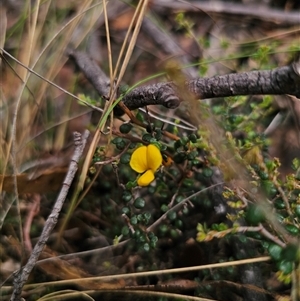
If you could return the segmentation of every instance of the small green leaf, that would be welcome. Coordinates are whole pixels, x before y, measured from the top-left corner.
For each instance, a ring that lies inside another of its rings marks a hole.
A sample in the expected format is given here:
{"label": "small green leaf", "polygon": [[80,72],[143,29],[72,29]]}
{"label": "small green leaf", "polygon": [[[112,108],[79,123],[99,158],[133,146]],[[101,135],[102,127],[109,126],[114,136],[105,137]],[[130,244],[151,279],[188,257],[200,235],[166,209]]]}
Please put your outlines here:
{"label": "small green leaf", "polygon": [[196,143],[197,141],[197,136],[194,134],[190,134],[188,137],[191,142]]}
{"label": "small green leaf", "polygon": [[170,234],[172,238],[177,239],[179,235],[178,231],[174,230],[176,229],[171,229]]}
{"label": "small green leaf", "polygon": [[135,208],[140,209],[144,208],[145,204],[145,200],[142,198],[141,197],[137,198],[134,202],[134,204]]}
{"label": "small green leaf", "polygon": [[167,216],[169,220],[173,221],[174,220],[176,219],[177,215],[178,214],[174,211],[169,211],[171,212],[168,212]]}
{"label": "small green leaf", "polygon": [[122,210],[123,213],[127,215],[130,213],[130,209],[127,207],[123,207]]}
{"label": "small green leaf", "polygon": [[290,224],[289,224],[285,226],[286,230],[293,235],[298,235],[299,233],[299,228],[294,225]]}
{"label": "small green leaf", "polygon": [[295,208],[295,213],[298,218],[300,218],[300,204],[297,204]]}
{"label": "small green leaf", "polygon": [[148,142],[152,141],[150,140],[154,138],[148,133],[145,133],[142,138],[143,140],[143,141]]}
{"label": "small green leaf", "polygon": [[202,173],[205,177],[210,178],[213,174],[213,170],[209,168],[204,168],[202,172]]}
{"label": "small green leaf", "polygon": [[265,216],[264,212],[261,207],[257,205],[253,205],[251,204],[246,212],[245,218],[248,223],[252,225],[256,225],[264,221],[265,221]]}
{"label": "small green leaf", "polygon": [[113,144],[117,144],[122,142],[123,140],[123,138],[119,137],[114,138],[111,142]]}
{"label": "small green leaf", "polygon": [[163,212],[167,212],[169,208],[166,204],[163,204],[161,207],[161,211]]}
{"label": "small green leaf", "polygon": [[137,218],[138,217],[134,216],[130,219],[130,221],[132,225],[136,225],[138,222]]}
{"label": "small green leaf", "polygon": [[139,121],[144,122],[144,116],[143,115],[139,110],[136,115],[136,117]]}
{"label": "small green leaf", "polygon": [[116,148],[119,150],[123,150],[125,148],[126,144],[126,143],[123,139],[122,141],[116,144]]}
{"label": "small green leaf", "polygon": [[293,262],[284,260],[279,263],[279,270],[283,272],[283,274],[290,274],[292,272],[293,268]]}
{"label": "small green leaf", "polygon": [[128,226],[125,226],[123,227],[121,233],[122,231],[122,235],[127,236],[129,234],[129,230]]}
{"label": "small green leaf", "polygon": [[131,155],[128,153],[126,153],[122,155],[120,159],[120,162],[123,164],[128,164],[130,161]]}
{"label": "small green leaf", "polygon": [[283,248],[280,246],[276,244],[270,244],[268,247],[268,251],[270,255],[273,260],[278,261],[282,258],[282,254]]}
{"label": "small green leaf", "polygon": [[168,232],[169,228],[167,225],[162,225],[159,227],[159,231],[164,235]]}
{"label": "small green leaf", "polygon": [[122,197],[122,198],[125,202],[129,202],[131,200],[132,196],[132,194],[128,191],[124,191]]}
{"label": "small green leaf", "polygon": [[274,203],[275,208],[278,209],[283,209],[285,208],[285,204],[284,202],[281,198],[277,198]]}
{"label": "small green leaf", "polygon": [[174,143],[174,148],[177,149],[181,147],[182,146],[181,141],[182,140],[176,140]]}
{"label": "small green leaf", "polygon": [[120,127],[119,129],[121,133],[126,134],[130,132],[132,128],[132,124],[128,123],[123,123]]}
{"label": "small green leaf", "polygon": [[185,136],[181,138],[180,141],[182,146],[186,145],[189,141],[189,138]]}
{"label": "small green leaf", "polygon": [[143,246],[143,249],[147,252],[149,252],[150,248],[150,245],[147,243],[146,242]]}
{"label": "small green leaf", "polygon": [[287,261],[295,261],[297,258],[299,250],[297,246],[294,244],[289,244],[283,249],[282,254],[282,258]]}

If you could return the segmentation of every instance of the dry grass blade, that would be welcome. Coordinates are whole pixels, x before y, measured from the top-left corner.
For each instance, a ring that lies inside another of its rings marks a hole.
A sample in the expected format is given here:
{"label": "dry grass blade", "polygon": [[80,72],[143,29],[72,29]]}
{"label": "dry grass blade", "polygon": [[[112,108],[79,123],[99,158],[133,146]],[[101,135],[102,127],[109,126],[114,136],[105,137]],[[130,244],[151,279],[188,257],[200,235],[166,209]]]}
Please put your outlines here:
{"label": "dry grass blade", "polygon": [[[95,277],[91,277],[77,280],[81,282],[85,281],[98,280],[103,280],[124,279],[128,279],[134,277],[143,277],[157,275],[175,274],[180,273],[210,269],[214,269],[227,267],[234,266],[249,264],[253,263],[266,262],[271,260],[271,258],[267,256],[264,257],[252,258],[234,261],[210,264],[199,266],[180,268],[169,269],[153,271],[133,273],[121,274],[112,275]],[[76,282],[76,278],[72,280],[65,280],[52,282],[48,282],[36,284],[29,284],[24,286],[24,288],[29,289],[37,286],[52,286],[57,284],[62,285],[68,284]]]}
{"label": "dry grass blade", "polygon": [[[99,122],[90,145],[88,152],[84,161],[77,186],[75,191],[72,197],[70,207],[62,225],[60,228],[60,238],[73,212],[78,205],[81,199],[78,199],[79,195],[83,189],[83,188],[91,161],[97,146],[101,138],[101,135],[105,127],[108,115],[106,113],[110,107],[113,100],[106,103],[103,112],[102,116]],[[104,14],[106,29],[108,49],[110,73],[110,77],[111,89],[112,89],[114,80],[112,78],[112,56],[110,43],[109,28],[107,13],[107,8],[105,0],[103,3]],[[90,186],[86,190],[82,195],[84,196],[87,192]],[[99,173],[102,168],[97,172]],[[110,90],[110,95],[111,93],[112,90]]]}
{"label": "dry grass blade", "polygon": [[[18,191],[17,178],[18,169],[17,164],[17,134],[18,118],[18,114],[21,102],[21,96],[26,86],[28,79],[27,73],[26,72],[22,75],[24,76],[20,75],[23,80],[23,84],[16,103],[14,110],[12,125],[12,134],[11,138],[9,142],[8,153],[11,149],[12,155],[13,176],[14,178],[14,191],[16,199],[19,221],[19,232],[21,244],[23,247],[24,243],[21,215],[19,200],[19,195]],[[33,21],[30,25],[30,31],[28,47],[27,52],[28,50],[27,56],[28,55],[27,59],[25,58],[28,62],[30,57],[33,45],[34,35],[37,23],[38,11],[39,11],[40,1],[38,0],[35,7],[33,15]],[[24,255],[25,250],[22,249],[22,258]],[[31,11],[28,12],[31,14]],[[28,70],[22,69],[26,71]]]}
{"label": "dry grass blade", "polygon": [[[142,25],[143,20],[146,10],[148,2],[148,0],[143,0],[145,1],[139,2],[137,9],[138,12],[140,8],[140,12],[138,18],[136,22],[134,31],[130,42],[128,46],[128,49],[125,56],[121,69],[119,73],[118,78],[116,85],[117,88],[121,82],[122,79],[127,67],[129,61],[133,51],[141,25]],[[131,25],[132,23],[133,25],[134,19],[133,18]],[[115,90],[113,94],[112,92],[112,96],[114,96]],[[141,8],[140,6],[141,3]]]}
{"label": "dry grass blade", "polygon": [[[92,157],[99,142],[101,137],[101,133],[104,129],[107,119],[108,115],[106,114],[111,107],[116,93],[116,89],[120,83],[121,80],[124,74],[131,55],[134,48],[139,31],[146,9],[148,1],[143,1],[138,3],[139,4],[134,15],[138,15],[138,20],[136,21],[134,17],[128,30],[127,35],[129,35],[130,31],[134,24],[136,22],[135,28],[133,34],[133,36],[128,47],[122,67],[118,76],[118,80],[114,88],[111,86],[110,99],[106,104],[104,110],[101,120],[100,120],[92,141],[87,155],[84,163],[78,184],[77,189],[72,199],[72,203],[74,203],[83,187],[86,176]],[[115,68],[114,76],[111,82],[113,82],[116,75],[116,71],[118,68],[118,64],[121,59],[122,55],[122,50],[119,55],[119,59]],[[122,48],[125,49],[127,39],[125,38]],[[106,31],[109,35],[109,31],[107,28]],[[108,21],[104,22],[109,26],[108,25]],[[107,17],[107,13],[105,13],[106,19]],[[106,38],[109,40],[109,37]],[[111,61],[111,58],[108,59]],[[112,73],[110,70],[110,74]],[[106,6],[103,7],[106,8]]]}
{"label": "dry grass blade", "polygon": [[[64,55],[65,49],[70,43],[75,46],[82,42],[95,25],[102,10],[102,3],[93,0],[77,2],[75,16],[70,16],[65,25],[54,18],[61,17],[56,14],[54,1],[47,1],[43,4],[40,0],[31,5],[30,0],[23,3],[20,9],[24,9],[17,18],[20,33],[18,37],[19,49],[13,44],[15,48],[10,49],[10,53],[3,49],[6,35],[6,9],[4,5],[0,5],[1,21],[1,40],[0,51],[12,68],[14,75],[6,73],[4,79],[7,85],[3,85],[4,89],[1,93],[1,100],[6,101],[1,108],[5,118],[1,118],[1,142],[2,147],[1,154],[1,174],[11,174],[13,169],[14,185],[14,194],[17,199],[16,207],[20,214],[20,205],[18,199],[19,193],[17,175],[25,162],[37,156],[41,156],[42,152],[52,148],[61,149],[65,143],[65,121],[71,119],[67,115],[73,113],[65,111],[62,115],[55,117],[64,119],[64,122],[57,121],[57,125],[55,139],[51,141],[39,136],[40,150],[34,149],[35,143],[27,143],[35,138],[37,129],[41,134],[41,129],[44,125],[50,129],[47,125],[48,120],[46,115],[55,105],[55,90],[51,90],[51,86],[53,86],[71,97],[80,101],[80,99],[54,82],[58,73],[66,61]],[[9,205],[1,217],[1,225],[12,203],[6,196],[6,204]],[[19,221],[19,237],[23,246],[23,233],[21,217]],[[1,176],[0,183],[1,191],[5,176]],[[92,106],[96,110],[101,111],[103,110]],[[17,39],[14,35],[12,39]]]}
{"label": "dry grass blade", "polygon": [[116,78],[120,67],[121,61],[123,57],[131,32],[134,25],[138,16],[139,16],[140,8],[142,4],[142,1],[140,1],[138,5],[132,18],[132,20],[129,26],[120,51],[118,59],[116,64],[115,69],[113,73],[113,79],[115,79]]}
{"label": "dry grass blade", "polygon": [[54,301],[59,299],[60,300],[69,300],[72,298],[81,298],[84,300],[95,300],[95,299],[88,295],[94,292],[93,290],[89,291],[83,291],[79,292],[72,290],[62,290],[62,291],[51,293],[48,294],[37,300],[38,301],[48,301],[52,300]]}
{"label": "dry grass blade", "polygon": [[117,290],[112,292],[117,293],[117,292],[129,294],[140,296],[156,297],[159,298],[159,297],[163,298],[167,298],[167,300],[183,300],[182,298],[187,301],[217,301],[219,300],[191,296],[173,293],[161,292],[150,291],[140,290],[131,290],[127,291],[125,290],[119,291]]}
{"label": "dry grass blade", "polygon": [[[48,89],[48,84],[57,74],[65,60],[62,57],[67,44],[71,41],[73,45],[78,45],[91,29],[97,20],[98,15],[101,11],[101,6],[98,2],[90,8],[92,1],[84,1],[78,9],[78,14],[69,21],[61,29],[57,29],[54,36],[41,38],[42,31],[48,13],[50,1],[40,9],[39,2],[36,3],[34,8],[28,7],[29,11],[27,12],[28,16],[32,16],[29,20],[29,25],[28,34],[24,33],[24,42],[22,42],[23,49],[20,52],[20,59],[16,60],[20,64],[16,68],[16,72],[23,81],[23,85],[19,90],[18,96],[15,102],[15,119],[18,123],[14,122],[13,133],[18,132],[18,142],[17,149],[27,140],[28,132],[33,125],[36,116],[41,109],[42,104],[45,100],[46,89]],[[33,106],[30,100],[25,101],[26,95],[24,90],[30,80],[30,84],[38,85],[36,79],[31,79],[30,76],[33,73],[44,79],[36,92]],[[72,35],[82,19],[89,11],[93,11],[91,17],[87,19],[89,23],[82,25],[82,34],[77,34],[75,40]],[[57,136],[58,141],[54,143],[58,148],[62,146],[63,142],[62,134],[65,133],[63,129]],[[25,160],[28,153],[24,152],[18,155],[17,165]],[[50,68],[45,68],[45,57],[48,57],[48,61],[55,62],[48,67]],[[18,111],[21,104],[21,98],[24,103],[22,110],[22,114],[18,115]],[[16,127],[24,128],[28,131],[18,131]],[[42,39],[46,41],[44,48],[41,43]],[[7,151],[7,155],[10,151],[10,144],[8,144]],[[14,81],[11,86],[20,85]],[[38,50],[43,47],[42,51],[37,55]],[[7,158],[4,168],[8,164]],[[59,35],[67,37],[62,39]],[[48,31],[51,36],[53,31]],[[72,96],[72,93],[64,92]],[[57,89],[61,87],[56,85]],[[46,73],[46,76],[41,75]],[[95,11],[98,6],[99,9]]]}
{"label": "dry grass blade", "polygon": [[[33,130],[35,117],[39,114],[46,101],[45,96],[49,91],[49,84],[82,103],[98,111],[102,111],[102,109],[95,107],[54,83],[53,80],[62,66],[66,59],[63,57],[65,48],[70,41],[75,45],[81,42],[90,31],[92,27],[96,22],[99,15],[102,9],[100,3],[90,4],[94,1],[83,1],[78,8],[78,13],[64,24],[62,27],[58,23],[54,35],[52,31],[43,31],[47,15],[50,14],[49,8],[51,0],[41,7],[39,0],[34,7],[28,6],[26,15],[33,17],[28,18],[29,28],[24,34],[22,45],[23,49],[20,51],[19,60],[6,51],[1,47],[1,52],[17,63],[15,70],[19,83],[13,78],[10,87],[17,86],[16,90],[18,94],[14,97],[14,102],[12,122],[12,133],[10,141],[6,142],[4,137],[9,129],[9,118],[11,104],[7,103],[7,109],[3,119],[1,135],[4,143],[2,143],[2,152],[1,172],[4,173],[8,169],[10,160],[14,167],[15,185],[16,189],[14,193],[18,195],[16,175],[20,172],[20,165],[33,156],[30,148],[23,148],[32,140],[30,137]],[[43,143],[46,149],[48,145],[57,149],[61,149],[64,143],[66,123],[62,122],[57,131],[56,140],[50,143]],[[31,102],[26,93],[26,89],[29,89],[29,84],[32,91],[30,95],[34,97],[34,103]],[[55,62],[49,68],[45,68],[45,57]],[[85,18],[89,21],[82,26],[80,22],[87,13],[90,13],[91,18]],[[77,38],[73,38],[75,30],[81,25],[82,29],[82,34],[76,34]],[[0,187],[3,186],[4,177],[0,178]],[[1,13],[5,13],[4,6],[1,5]],[[47,34],[46,38],[41,38],[41,34]],[[36,76],[42,80],[42,83],[38,82]],[[5,90],[2,98],[0,99],[5,100]],[[6,29],[2,25],[1,30]],[[67,121],[71,118],[63,118]],[[22,112],[19,111],[22,105]],[[45,46],[41,41],[45,41]],[[20,152],[21,148],[25,151]],[[5,21],[5,17],[1,21]],[[60,38],[64,36],[68,38]],[[5,37],[5,34],[0,36]]]}
{"label": "dry grass blade", "polygon": [[[106,3],[107,2],[103,1],[104,11],[105,26],[106,34],[107,45],[108,51],[109,69],[110,82],[110,86],[113,87],[114,80],[113,75],[113,70],[112,53],[110,39],[109,23],[108,21],[107,8]],[[112,90],[111,88],[110,93]]]}
{"label": "dry grass blade", "polygon": [[[6,34],[7,24],[7,12],[6,8],[2,5],[0,7],[0,47],[3,48],[4,46]],[[0,56],[0,67],[1,65],[2,59]],[[0,53],[1,55],[1,51]]]}
{"label": "dry grass blade", "polygon": [[[49,282],[40,283],[36,284],[28,284],[24,286],[24,289],[30,289],[35,288],[39,286],[45,286],[49,287],[56,286],[63,286],[69,284],[73,284],[77,282],[83,284],[84,282],[97,281],[108,281],[116,279],[125,279],[142,277],[146,277],[156,275],[161,275],[182,273],[194,271],[197,271],[209,269],[215,269],[234,266],[244,265],[262,262],[266,262],[272,259],[266,255],[265,257],[251,258],[241,260],[233,261],[211,264],[190,267],[169,269],[145,272],[131,273],[112,275],[104,276],[83,278],[79,279],[65,280]],[[3,290],[7,292],[11,291],[12,287],[3,287]]]}

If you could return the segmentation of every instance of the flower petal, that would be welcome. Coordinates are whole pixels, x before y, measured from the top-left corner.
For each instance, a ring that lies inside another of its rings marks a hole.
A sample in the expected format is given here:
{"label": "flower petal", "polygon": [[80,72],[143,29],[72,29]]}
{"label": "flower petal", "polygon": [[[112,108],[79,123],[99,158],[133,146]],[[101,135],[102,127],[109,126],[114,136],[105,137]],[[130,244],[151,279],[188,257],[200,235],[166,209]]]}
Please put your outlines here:
{"label": "flower petal", "polygon": [[160,151],[155,145],[151,144],[150,143],[147,147],[147,157],[148,169],[150,169],[154,172],[161,166],[162,162],[162,156]]}
{"label": "flower petal", "polygon": [[132,169],[139,173],[143,173],[144,172],[148,169],[147,158],[147,148],[146,146],[142,146],[138,148],[132,153],[132,155],[130,161],[130,165]]}
{"label": "flower petal", "polygon": [[154,178],[154,174],[152,170],[148,170],[138,178],[137,182],[139,186],[147,186],[153,181],[155,177]]}

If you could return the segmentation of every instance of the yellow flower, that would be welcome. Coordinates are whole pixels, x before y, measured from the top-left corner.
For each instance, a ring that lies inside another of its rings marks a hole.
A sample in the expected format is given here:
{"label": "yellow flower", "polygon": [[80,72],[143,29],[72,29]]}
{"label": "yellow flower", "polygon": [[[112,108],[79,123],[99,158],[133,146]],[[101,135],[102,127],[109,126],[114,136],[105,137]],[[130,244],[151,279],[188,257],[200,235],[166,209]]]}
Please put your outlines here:
{"label": "yellow flower", "polygon": [[159,149],[153,144],[149,144],[148,146],[142,146],[138,148],[133,152],[130,160],[130,164],[131,168],[137,172],[143,174],[139,177],[137,182],[139,186],[147,186],[155,179],[154,174],[161,165],[162,163],[162,156]]}

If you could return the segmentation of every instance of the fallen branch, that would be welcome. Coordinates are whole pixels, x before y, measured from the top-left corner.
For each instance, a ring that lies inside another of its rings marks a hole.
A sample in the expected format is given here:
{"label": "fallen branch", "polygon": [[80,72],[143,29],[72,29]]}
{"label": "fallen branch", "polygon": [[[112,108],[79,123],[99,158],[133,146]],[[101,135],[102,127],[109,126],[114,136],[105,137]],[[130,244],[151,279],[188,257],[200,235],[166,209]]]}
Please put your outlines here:
{"label": "fallen branch", "polygon": [[56,201],[52,211],[47,220],[43,229],[42,233],[31,254],[26,265],[19,270],[15,272],[14,279],[14,288],[10,301],[19,301],[21,298],[22,289],[37,261],[50,235],[58,220],[58,217],[65,200],[71,184],[78,168],[78,162],[82,154],[86,144],[89,133],[87,130],[82,137],[80,133],[74,132],[75,149],[74,154],[71,161],[68,172],[66,176],[61,190]]}
{"label": "fallen branch", "polygon": [[[185,82],[185,86],[188,91],[194,94],[196,98],[200,99],[224,97],[243,95],[281,95],[288,94],[300,98],[300,61],[294,64],[270,70],[264,70],[235,73],[207,78],[199,78],[191,80]],[[173,109],[179,106],[182,100],[175,82],[167,82],[165,83],[159,83],[137,87],[125,95],[122,100],[126,107],[131,110],[137,109],[149,105],[162,105],[168,108]],[[79,68],[90,81],[100,96],[106,97],[109,87],[107,84],[109,81],[105,74],[87,54],[74,50],[68,53]]]}
{"label": "fallen branch", "polygon": [[[185,84],[188,91],[193,93],[196,97],[200,99],[224,97],[243,95],[278,95],[289,94],[300,98],[300,63],[294,63],[293,65],[285,66],[271,70],[261,71],[253,71],[216,76],[209,78],[199,78],[185,82]],[[131,110],[133,110],[143,106],[160,104],[168,108],[174,108],[178,107],[181,101],[176,85],[171,82],[166,83],[159,83],[151,85],[138,87],[127,94],[122,99],[125,105]]]}

